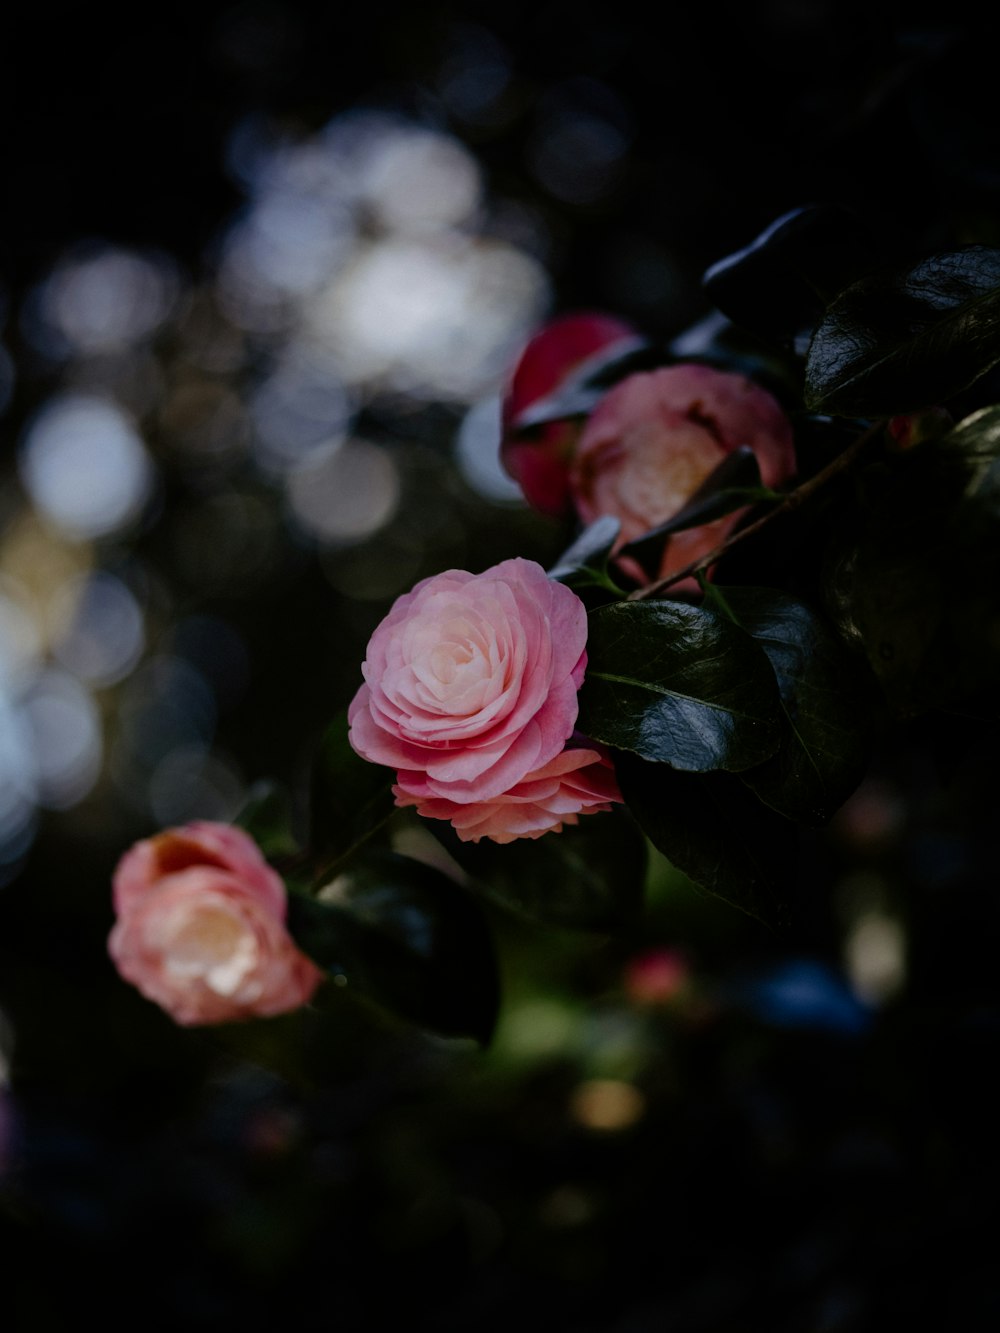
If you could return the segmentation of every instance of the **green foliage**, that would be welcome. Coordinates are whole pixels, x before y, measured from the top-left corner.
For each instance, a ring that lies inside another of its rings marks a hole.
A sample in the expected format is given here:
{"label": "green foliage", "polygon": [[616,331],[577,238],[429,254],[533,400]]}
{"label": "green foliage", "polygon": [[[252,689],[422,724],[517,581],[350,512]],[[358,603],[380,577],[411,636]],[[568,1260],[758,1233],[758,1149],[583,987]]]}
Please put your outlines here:
{"label": "green foliage", "polygon": [[533,840],[521,840],[501,846],[485,839],[477,844],[461,841],[445,821],[429,821],[433,832],[471,879],[470,888],[518,916],[548,926],[601,931],[617,930],[635,919],[641,908],[647,856],[646,844],[634,821],[622,809],[583,817],[578,824]]}
{"label": "green foliage", "polygon": [[691,772],[746,769],[762,762],[776,752],[781,736],[779,694],[766,656],[746,631],[712,611],[677,601],[625,601],[597,609],[590,617],[587,676],[580,694],[579,727],[589,736],[615,748],[631,751],[646,759]]}
{"label": "green foliage", "polygon": [[293,892],[289,902],[289,929],[303,950],[350,989],[406,1020],[444,1035],[469,1037],[488,1044],[497,1015],[499,993],[496,961],[490,933],[479,906],[446,874],[422,862],[381,849],[371,849],[353,863],[325,888],[319,900]]}
{"label": "green foliage", "polygon": [[[936,710],[995,717],[1000,661],[1000,407],[985,400],[949,430],[949,407],[1000,362],[1000,252],[973,245],[898,266],[860,220],[840,209],[815,206],[786,213],[747,247],[708,270],[704,286],[733,323],[695,356],[760,378],[775,374],[794,418],[802,477],[783,495],[764,488],[752,449],[731,451],[672,517],[621,548],[655,579],[669,538],[760,502],[763,522],[725,563],[726,585],[703,581],[700,600],[620,588],[613,568],[622,522],[606,514],[581,531],[547,573],[576,592],[588,609],[587,670],[579,696],[578,731],[611,751],[624,804],[556,832],[506,843],[462,841],[447,820],[425,821],[464,878],[461,885],[442,871],[388,850],[393,773],[361,760],[349,745],[346,712],[337,717],[318,742],[304,836],[287,792],[262,785],[240,820],[270,856],[313,879],[319,899],[293,894],[289,925],[302,948],[357,994],[408,1021],[437,1032],[489,1041],[499,1006],[497,971],[484,904],[545,928],[620,933],[640,920],[651,847],[695,886],[775,928],[786,924],[798,880],[800,828],[826,824],[859,784],[882,720]],[[676,352],[638,339],[594,356],[515,423],[518,430],[589,414],[610,386],[638,370],[670,363]],[[803,569],[772,560],[774,587],[740,582],[740,559],[773,514],[798,509],[800,524],[818,520]],[[882,432],[879,422],[931,406],[932,415]]]}
{"label": "green foliage", "polygon": [[827,204],[799,208],[782,215],[744,248],[710,266],[702,281],[714,304],[738,324],[768,337],[788,340],[821,315],[824,303],[877,264],[878,243],[861,219],[841,207]]}
{"label": "green foliage", "polygon": [[857,417],[892,416],[943,402],[965,389],[1000,361],[1000,250],[971,245],[965,249],[933,255],[903,271],[873,274],[849,286],[830,303],[810,342],[805,369],[805,402],[809,409]]}
{"label": "green foliage", "polygon": [[347,712],[345,708],[328,726],[320,738],[313,761],[310,801],[311,805],[311,839],[313,855],[327,864],[346,858],[354,848],[368,840],[385,822],[395,808],[391,788],[393,772],[365,761],[351,747],[348,737]]}
{"label": "green foliage", "polygon": [[860,480],[854,529],[834,544],[828,576],[828,597],[844,633],[858,640],[883,688],[889,709],[898,716],[913,716],[931,708],[996,717],[996,688],[1000,667],[1000,405],[977,410],[945,436],[870,467]]}
{"label": "green foliage", "polygon": [[608,570],[608,562],[621,528],[620,520],[606,514],[588,525],[547,571],[549,577],[582,593],[594,588],[604,589],[618,595],[621,591],[614,582]]}
{"label": "green foliage", "polygon": [[254,784],[243,807],[234,822],[252,837],[268,860],[278,862],[297,857],[301,851],[300,839],[295,832],[295,822],[292,796],[288,790],[277,783],[269,780],[262,780]]}
{"label": "green foliage", "polygon": [[650,763],[625,753],[615,763],[624,800],[652,844],[699,887],[775,928],[787,921],[787,906],[795,872],[797,843],[795,825],[761,803],[736,775],[721,772],[681,773],[667,765]]}
{"label": "green foliage", "polygon": [[777,498],[774,492],[762,486],[758,461],[753,450],[747,446],[741,446],[728,454],[710,474],[682,508],[667,521],[623,546],[621,553],[635,557],[653,577],[658,569],[660,558],[667,538],[674,533],[703,525],[763,499]]}
{"label": "green foliage", "polygon": [[782,592],[771,589],[732,587],[714,590],[735,620],[755,638],[770,661],[778,686],[785,727],[776,753],[759,766],[741,773],[742,780],[766,803],[786,817],[808,825],[827,821],[861,780],[868,760],[870,699],[869,674],[840,639],[813,611]]}

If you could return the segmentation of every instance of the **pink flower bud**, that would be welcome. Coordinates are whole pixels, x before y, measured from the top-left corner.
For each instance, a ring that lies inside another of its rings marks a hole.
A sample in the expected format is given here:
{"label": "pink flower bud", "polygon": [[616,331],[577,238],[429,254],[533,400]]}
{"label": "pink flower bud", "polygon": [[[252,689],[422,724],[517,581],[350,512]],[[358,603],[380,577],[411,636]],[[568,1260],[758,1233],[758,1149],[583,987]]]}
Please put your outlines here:
{"label": "pink flower bud", "polygon": [[571,512],[568,478],[570,462],[581,429],[579,420],[554,421],[530,429],[520,424],[526,411],[567,383],[593,357],[619,347],[622,352],[641,341],[635,328],[614,317],[598,313],[565,314],[545,325],[526,345],[512,374],[503,402],[501,458],[506,471],[520,486],[528,502],[539,511],[560,518]]}
{"label": "pink flower bud", "polygon": [[296,947],[286,928],[287,900],[283,881],[267,864],[255,842],[239,828],[211,822],[195,822],[137,843],[121,858],[114,875],[113,896],[117,919],[108,941],[109,952],[120,974],[183,1025],[211,1024],[287,1012],[308,1002],[324,973]]}
{"label": "pink flower bud", "polygon": [[[764,486],[777,487],[793,475],[795,462],[792,428],[783,410],[770,393],[743,376],[689,362],[630,376],[610,390],[597,406],[580,434],[570,473],[570,488],[580,520],[586,524],[607,513],[619,518],[622,525],[616,549],[660,525],[679,512],[730,452],[745,445],[754,451]],[[746,511],[745,507],[712,522],[676,533],[667,540],[657,577],[664,577],[708,553],[725,538]],[[649,578],[636,561],[623,557],[620,566],[641,584]]]}

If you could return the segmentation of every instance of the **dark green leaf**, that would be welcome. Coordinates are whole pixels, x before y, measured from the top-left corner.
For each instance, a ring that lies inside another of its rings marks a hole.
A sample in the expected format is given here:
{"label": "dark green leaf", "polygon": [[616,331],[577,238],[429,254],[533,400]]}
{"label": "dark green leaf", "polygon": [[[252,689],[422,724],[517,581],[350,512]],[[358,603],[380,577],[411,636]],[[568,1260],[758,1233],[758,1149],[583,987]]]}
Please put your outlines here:
{"label": "dark green leaf", "polygon": [[552,393],[532,403],[513,419],[512,428],[518,432],[568,418],[588,415],[608,390],[629,375],[654,368],[664,363],[665,355],[662,350],[637,337],[632,340],[618,340],[589,358]]}
{"label": "dark green leaf", "polygon": [[302,949],[351,989],[410,1022],[444,1035],[473,1037],[485,1045],[491,1038],[499,1003],[498,973],[492,938],[480,907],[451,879],[430,865],[381,849],[372,849],[357,859],[324,890],[322,901],[292,893],[289,898],[289,930]]}
{"label": "dark green leaf", "polygon": [[311,839],[314,856],[325,861],[347,855],[352,848],[366,840],[392,813],[395,804],[390,787],[395,778],[392,771],[364,760],[351,747],[348,737],[347,712],[343,710],[321,736],[314,758],[311,788]]}
{"label": "dark green leaf", "polygon": [[798,406],[801,402],[802,360],[792,349],[731,322],[717,311],[713,311],[673,337],[668,345],[671,360],[684,362],[697,361],[716,369],[743,375],[769,391],[781,402]]}
{"label": "dark green leaf", "polygon": [[808,608],[782,592],[763,588],[728,587],[715,589],[740,624],[757,640],[769,659],[775,674],[787,725],[777,753],[761,765],[741,773],[742,780],[768,805],[789,818],[808,824],[821,824],[831,817],[862,778],[868,758],[869,742],[867,678],[842,640]]}
{"label": "dark green leaf", "polygon": [[301,850],[300,842],[294,830],[293,803],[288,790],[271,781],[263,780],[253,785],[244,806],[234,821],[254,839],[267,859],[276,861],[297,856]]}
{"label": "dark green leaf", "polygon": [[932,458],[935,452],[944,464],[962,467],[968,479],[965,490],[974,487],[980,477],[1000,459],[1000,404],[980,409],[956,425],[945,435],[933,441],[933,450],[926,450],[926,458]]}
{"label": "dark green leaf", "polygon": [[579,536],[547,572],[550,578],[573,587],[598,585],[607,586],[610,581],[607,572],[607,562],[621,528],[620,519],[610,515],[603,515],[586,527]]}
{"label": "dark green leaf", "polygon": [[679,511],[664,523],[622,546],[622,553],[636,558],[650,571],[657,568],[665,541],[673,533],[705,524],[770,495],[761,485],[759,466],[753,450],[748,446],[740,446],[725,457]]}
{"label": "dark green leaf", "polygon": [[502,845],[484,839],[478,843],[462,842],[446,821],[428,820],[428,826],[472,880],[471,887],[501,906],[526,919],[553,926],[602,931],[615,929],[633,918],[641,906],[646,866],[646,844],[634,823],[623,810],[616,810],[582,816],[578,824],[533,840],[525,839]]}
{"label": "dark green leaf", "polygon": [[690,511],[698,510],[718,496],[732,489],[755,489],[761,487],[761,476],[756,455],[750,446],[741,445],[731,451],[705,479],[689,499],[686,505],[671,521],[677,528],[693,526],[696,522],[706,521],[700,515],[692,520],[687,517]]}
{"label": "dark green leaf", "polygon": [[759,801],[736,776],[722,772],[700,774],[682,773],[662,764],[651,764],[625,753],[616,758],[616,769],[625,801],[650,841],[697,886],[772,926],[782,926],[787,918],[797,859],[796,827]]}
{"label": "dark green leaf", "polygon": [[774,753],[781,738],[780,705],[774,676],[766,657],[754,640],[734,623],[708,610],[674,600],[625,601],[599,608],[589,616],[587,673],[580,695],[579,730],[604,743],[686,771],[739,770],[757,765]]}
{"label": "dark green leaf", "polygon": [[876,261],[875,240],[857,217],[834,205],[817,205],[795,209],[778,218],[746,247],[709,267],[702,282],[715,305],[739,325],[775,337],[789,339],[819,318],[827,299],[871,269]]}
{"label": "dark green leaf", "polygon": [[862,476],[863,487],[851,530],[831,553],[827,587],[829,603],[844,633],[855,637],[865,651],[894,714],[912,717],[930,708],[993,717],[998,713],[997,682],[1000,678],[1000,409],[999,405],[976,412],[947,434],[873,467]]}
{"label": "dark green leaf", "polygon": [[977,245],[965,249],[933,255],[905,272],[869,276],[847,288],[830,304],[812,339],[807,357],[805,401],[809,409],[852,416],[891,416],[944,402],[963,390],[1000,361],[1000,251]]}

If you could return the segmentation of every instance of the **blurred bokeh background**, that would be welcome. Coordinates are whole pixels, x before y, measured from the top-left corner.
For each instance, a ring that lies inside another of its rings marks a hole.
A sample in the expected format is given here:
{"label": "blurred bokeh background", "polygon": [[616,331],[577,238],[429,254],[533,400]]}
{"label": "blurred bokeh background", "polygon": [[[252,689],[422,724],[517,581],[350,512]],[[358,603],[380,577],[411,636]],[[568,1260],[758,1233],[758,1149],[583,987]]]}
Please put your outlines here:
{"label": "blurred bokeh background", "polygon": [[85,4],[40,5],[18,18],[3,112],[5,207],[0,275],[0,1325],[60,1330],[85,1309],[114,1325],[134,1312],[138,1282],[149,1326],[269,1328],[294,1316],[363,1330],[394,1318],[428,1330],[520,1327],[646,1333],[824,1333],[892,1327],[929,1313],[966,1332],[997,1326],[994,1061],[998,1053],[995,727],[928,717],[883,736],[869,777],[830,827],[805,838],[792,927],[778,937],[652,863],[644,919],[621,938],[546,930],[494,915],[505,989],[497,1041],[487,1053],[415,1033],[339,993],[318,1012],[227,1030],[182,1031],[119,980],[106,957],[112,867],[129,842],[189,818],[232,819],[259,778],[301,781],[321,728],[354,694],[367,637],[398,592],[444,567],[479,569],[513,554],[551,561],[567,533],[527,508],[497,463],[499,392],[517,348],[547,314],[605,308],[668,341],[712,315],[700,275],[791,207],[829,201],[857,211],[909,255],[969,241],[1000,245],[1000,139],[986,33],[957,6],[772,2],[741,7],[639,7],[541,3],[324,6],[249,0],[104,14]]}

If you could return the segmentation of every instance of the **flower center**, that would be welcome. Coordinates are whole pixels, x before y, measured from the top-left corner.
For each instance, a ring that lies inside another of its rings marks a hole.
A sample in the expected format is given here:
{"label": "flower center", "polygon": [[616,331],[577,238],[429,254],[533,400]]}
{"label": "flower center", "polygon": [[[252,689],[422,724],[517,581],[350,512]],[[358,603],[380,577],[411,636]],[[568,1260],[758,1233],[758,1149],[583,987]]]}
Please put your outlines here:
{"label": "flower center", "polygon": [[407,691],[411,701],[435,714],[456,717],[466,717],[477,713],[489,704],[504,687],[505,679],[504,665],[506,654],[494,634],[478,617],[465,615],[453,617],[443,624],[426,623],[413,637],[410,665],[413,684]]}
{"label": "flower center", "polygon": [[722,459],[724,452],[705,430],[684,423],[677,426],[667,435],[655,424],[637,432],[630,463],[618,479],[619,493],[625,507],[652,527],[677,513]]}
{"label": "flower center", "polygon": [[234,996],[259,961],[259,948],[253,933],[239,914],[224,905],[203,905],[195,912],[186,910],[174,914],[174,919],[167,924],[164,942],[165,968],[180,981],[199,979],[211,990],[222,996]]}

